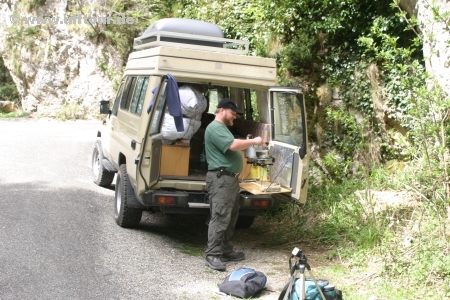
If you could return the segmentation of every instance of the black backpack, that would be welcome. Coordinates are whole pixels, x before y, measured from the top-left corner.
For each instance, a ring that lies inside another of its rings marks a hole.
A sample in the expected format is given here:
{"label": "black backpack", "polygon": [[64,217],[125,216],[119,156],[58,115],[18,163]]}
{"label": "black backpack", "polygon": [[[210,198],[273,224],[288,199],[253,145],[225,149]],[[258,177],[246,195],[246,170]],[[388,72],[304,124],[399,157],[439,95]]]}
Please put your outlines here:
{"label": "black backpack", "polygon": [[267,281],[267,277],[263,273],[250,268],[241,268],[236,270],[226,277],[223,283],[219,284],[218,285],[220,291],[227,294],[243,298],[247,298],[253,296],[258,293],[264,289]]}

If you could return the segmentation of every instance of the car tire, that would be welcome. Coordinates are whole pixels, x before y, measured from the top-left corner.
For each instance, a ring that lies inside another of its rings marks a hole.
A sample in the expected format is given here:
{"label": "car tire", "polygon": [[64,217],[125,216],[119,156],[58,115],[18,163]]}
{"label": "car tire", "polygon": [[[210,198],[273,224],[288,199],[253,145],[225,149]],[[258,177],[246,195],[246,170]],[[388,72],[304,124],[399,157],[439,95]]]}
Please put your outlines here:
{"label": "car tire", "polygon": [[103,152],[102,150],[101,141],[96,141],[93,148],[92,154],[91,165],[92,175],[94,183],[100,186],[105,187],[109,187],[113,181],[116,172],[112,172],[106,169],[102,162],[104,158]]}
{"label": "car tire", "polygon": [[135,208],[129,207],[128,203],[137,201],[135,197],[134,191],[131,185],[130,185],[126,169],[126,165],[122,164],[119,168],[116,178],[115,191],[115,204],[114,215],[116,223],[121,227],[126,228],[133,228],[138,226],[140,222],[142,215],[142,209]]}
{"label": "car tire", "polygon": [[255,216],[239,216],[237,221],[236,224],[235,228],[240,229],[246,229],[250,228],[253,223],[255,219]]}

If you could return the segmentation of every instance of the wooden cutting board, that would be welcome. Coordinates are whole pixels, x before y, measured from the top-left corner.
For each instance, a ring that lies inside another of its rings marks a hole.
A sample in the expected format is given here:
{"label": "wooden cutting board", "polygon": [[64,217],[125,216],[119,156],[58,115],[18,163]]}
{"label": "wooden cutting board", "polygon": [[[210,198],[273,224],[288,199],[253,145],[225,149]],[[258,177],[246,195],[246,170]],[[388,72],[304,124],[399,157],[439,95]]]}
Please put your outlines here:
{"label": "wooden cutting board", "polygon": [[[288,193],[292,191],[292,189],[290,188],[280,187],[280,191],[275,191],[265,192],[261,190],[261,186],[260,182],[242,182],[239,184],[241,188],[255,195],[269,194],[280,193]],[[268,187],[270,183],[268,182],[264,182],[263,185],[264,187]]]}

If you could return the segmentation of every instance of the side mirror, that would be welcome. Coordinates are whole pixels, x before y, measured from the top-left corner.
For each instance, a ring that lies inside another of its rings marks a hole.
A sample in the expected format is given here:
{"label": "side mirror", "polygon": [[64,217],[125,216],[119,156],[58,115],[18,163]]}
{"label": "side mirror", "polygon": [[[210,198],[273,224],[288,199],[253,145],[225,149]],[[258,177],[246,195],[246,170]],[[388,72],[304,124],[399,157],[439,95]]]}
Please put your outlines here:
{"label": "side mirror", "polygon": [[102,100],[101,102],[100,100],[100,114],[108,114],[110,113],[109,104],[110,101],[106,100]]}

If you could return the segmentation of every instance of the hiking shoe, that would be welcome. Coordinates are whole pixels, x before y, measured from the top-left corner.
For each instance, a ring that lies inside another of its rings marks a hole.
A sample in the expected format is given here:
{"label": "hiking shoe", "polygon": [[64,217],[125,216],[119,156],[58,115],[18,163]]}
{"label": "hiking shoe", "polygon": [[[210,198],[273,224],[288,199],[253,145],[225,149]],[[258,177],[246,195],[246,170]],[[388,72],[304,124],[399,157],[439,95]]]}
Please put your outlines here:
{"label": "hiking shoe", "polygon": [[222,254],[220,258],[222,262],[233,261],[240,261],[245,259],[245,254],[242,252],[237,252],[233,251],[233,252],[226,254]]}
{"label": "hiking shoe", "polygon": [[212,269],[220,271],[225,271],[226,269],[226,265],[224,264],[219,256],[206,256],[206,260],[205,265],[211,268]]}

